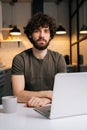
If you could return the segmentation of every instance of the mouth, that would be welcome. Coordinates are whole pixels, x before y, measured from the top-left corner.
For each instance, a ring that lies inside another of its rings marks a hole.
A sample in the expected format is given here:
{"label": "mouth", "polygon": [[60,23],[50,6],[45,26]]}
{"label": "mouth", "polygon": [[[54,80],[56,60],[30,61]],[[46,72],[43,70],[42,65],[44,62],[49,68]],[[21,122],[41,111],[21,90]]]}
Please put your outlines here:
{"label": "mouth", "polygon": [[40,40],[37,42],[46,42],[44,40]]}
{"label": "mouth", "polygon": [[47,41],[44,39],[38,39],[37,42],[41,42],[42,44]]}

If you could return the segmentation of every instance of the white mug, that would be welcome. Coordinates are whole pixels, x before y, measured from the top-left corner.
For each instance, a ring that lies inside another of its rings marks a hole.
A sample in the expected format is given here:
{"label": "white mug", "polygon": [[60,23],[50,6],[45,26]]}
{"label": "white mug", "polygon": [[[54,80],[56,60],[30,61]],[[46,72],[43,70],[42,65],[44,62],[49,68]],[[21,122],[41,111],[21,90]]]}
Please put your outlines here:
{"label": "white mug", "polygon": [[6,113],[15,113],[17,109],[17,97],[15,96],[4,96],[6,97],[2,97],[2,98],[3,112]]}

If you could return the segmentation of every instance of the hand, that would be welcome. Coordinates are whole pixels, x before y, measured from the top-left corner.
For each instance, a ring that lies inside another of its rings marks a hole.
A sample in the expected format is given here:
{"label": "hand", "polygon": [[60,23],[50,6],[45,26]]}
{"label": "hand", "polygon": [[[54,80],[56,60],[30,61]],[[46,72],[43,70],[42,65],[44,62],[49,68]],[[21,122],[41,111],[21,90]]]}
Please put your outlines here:
{"label": "hand", "polygon": [[36,97],[32,97],[27,103],[27,107],[41,107],[51,103],[51,100],[47,98],[42,98]]}
{"label": "hand", "polygon": [[47,90],[47,98],[51,99],[52,101],[52,97],[53,91],[49,90],[48,92]]}
{"label": "hand", "polygon": [[41,93],[42,97],[46,98],[50,98],[48,99],[52,100],[52,96],[53,92],[52,90],[48,90],[46,91],[41,91]]}

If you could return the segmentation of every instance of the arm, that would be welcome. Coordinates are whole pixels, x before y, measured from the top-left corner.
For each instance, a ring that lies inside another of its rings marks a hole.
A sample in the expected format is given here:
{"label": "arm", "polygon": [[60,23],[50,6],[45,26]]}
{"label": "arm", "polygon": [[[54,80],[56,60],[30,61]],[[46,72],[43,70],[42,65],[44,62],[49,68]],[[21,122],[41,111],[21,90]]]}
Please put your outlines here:
{"label": "arm", "polygon": [[[43,105],[48,103],[51,102],[52,98],[52,91],[32,91],[24,90],[25,88],[25,83],[24,70],[25,72],[24,67],[24,63],[25,65],[24,61],[24,57],[23,53],[21,57],[21,55],[17,55],[13,60],[12,67],[12,82],[13,92],[16,97],[17,95],[18,102],[27,102],[28,104],[28,106],[34,106],[34,104],[38,104],[43,104]],[[37,103],[36,103],[36,99],[35,98],[38,98]],[[42,99],[43,97],[43,102],[45,103],[41,103]],[[25,62],[27,60],[26,58]],[[34,98],[32,97],[36,97]]]}
{"label": "arm", "polygon": [[[43,99],[41,98],[45,99],[45,98],[49,99],[50,102],[52,99],[52,91],[48,90],[50,91],[30,91],[24,90],[25,84],[24,75],[12,75],[12,82],[13,92],[16,97],[17,95],[18,101],[19,102],[27,102],[34,97],[38,97],[38,99],[40,98]],[[31,101],[33,100],[31,100],[29,104],[31,104]],[[35,98],[34,99],[35,101]]]}

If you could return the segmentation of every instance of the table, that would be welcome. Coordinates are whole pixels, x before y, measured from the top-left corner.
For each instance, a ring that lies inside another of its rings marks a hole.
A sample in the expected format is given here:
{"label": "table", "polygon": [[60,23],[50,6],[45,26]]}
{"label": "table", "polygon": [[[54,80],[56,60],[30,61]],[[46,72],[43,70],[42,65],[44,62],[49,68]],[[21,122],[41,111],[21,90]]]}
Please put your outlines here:
{"label": "table", "polygon": [[24,104],[18,104],[17,112],[12,114],[6,114],[2,112],[2,105],[0,105],[0,130],[87,130],[87,115],[72,117],[70,117],[58,119],[51,120],[44,117],[35,111],[34,112],[33,108],[28,108],[24,107]]}

